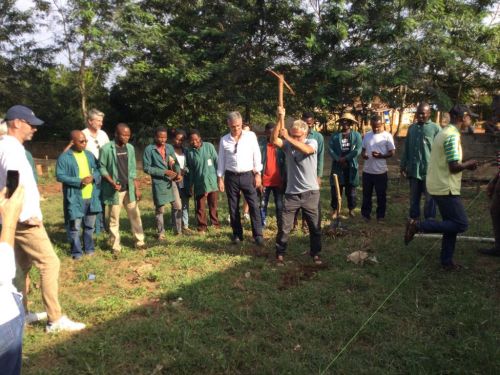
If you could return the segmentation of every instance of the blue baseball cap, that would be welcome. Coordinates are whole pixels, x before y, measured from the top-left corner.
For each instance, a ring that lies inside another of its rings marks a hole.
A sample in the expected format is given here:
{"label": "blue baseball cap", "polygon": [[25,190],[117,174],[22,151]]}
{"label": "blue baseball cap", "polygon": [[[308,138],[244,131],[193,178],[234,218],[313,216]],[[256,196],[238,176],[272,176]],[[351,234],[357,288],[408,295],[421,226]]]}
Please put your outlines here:
{"label": "blue baseball cap", "polygon": [[6,112],[5,120],[8,121],[16,119],[23,120],[32,126],[40,126],[44,124],[44,121],[36,117],[33,111],[29,108],[25,106],[21,105],[15,105],[8,109],[7,114]]}

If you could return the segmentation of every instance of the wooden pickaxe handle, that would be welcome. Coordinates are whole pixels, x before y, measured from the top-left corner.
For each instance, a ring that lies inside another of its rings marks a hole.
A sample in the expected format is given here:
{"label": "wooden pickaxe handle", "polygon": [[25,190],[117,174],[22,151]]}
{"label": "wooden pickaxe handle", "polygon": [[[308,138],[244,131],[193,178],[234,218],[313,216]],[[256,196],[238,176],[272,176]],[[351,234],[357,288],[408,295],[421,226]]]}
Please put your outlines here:
{"label": "wooden pickaxe handle", "polygon": [[278,78],[279,85],[278,96],[278,102],[280,107],[284,107],[284,88],[282,87],[286,86],[293,96],[294,94],[295,96],[295,92],[285,80],[284,75],[276,72],[271,69],[267,69],[268,73],[269,72]]}
{"label": "wooden pickaxe handle", "polygon": [[342,195],[341,195],[339,183],[338,176],[337,174],[333,174],[334,183],[337,195],[337,215],[340,215],[342,200]]}

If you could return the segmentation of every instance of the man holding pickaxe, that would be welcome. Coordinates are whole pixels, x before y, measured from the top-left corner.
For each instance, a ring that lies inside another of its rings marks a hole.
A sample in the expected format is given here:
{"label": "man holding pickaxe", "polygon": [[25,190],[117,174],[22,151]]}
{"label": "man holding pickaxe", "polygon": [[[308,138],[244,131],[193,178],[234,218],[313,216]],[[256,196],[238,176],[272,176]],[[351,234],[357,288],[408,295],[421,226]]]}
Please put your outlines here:
{"label": "man holding pickaxe", "polygon": [[310,241],[310,254],[315,264],[319,265],[322,263],[319,254],[321,250],[321,230],[319,224],[319,208],[320,192],[317,177],[317,156],[318,144],[316,140],[307,138],[308,130],[307,124],[301,120],[295,120],[289,132],[284,126],[285,111],[284,107],[278,107],[278,116],[277,123],[272,133],[271,140],[274,145],[283,149],[286,157],[287,180],[282,221],[276,239],[276,259],[278,265],[283,265],[289,234],[292,229],[295,213],[302,208],[303,218],[308,225]]}

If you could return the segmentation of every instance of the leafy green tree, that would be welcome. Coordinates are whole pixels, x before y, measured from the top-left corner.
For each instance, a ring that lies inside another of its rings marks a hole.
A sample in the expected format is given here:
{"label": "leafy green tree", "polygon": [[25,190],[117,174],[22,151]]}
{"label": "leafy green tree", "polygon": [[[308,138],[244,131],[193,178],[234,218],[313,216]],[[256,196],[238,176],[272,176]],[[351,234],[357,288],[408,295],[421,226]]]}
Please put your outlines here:
{"label": "leafy green tree", "polygon": [[[62,30],[55,37],[55,44],[59,51],[65,53],[69,64],[69,69],[78,73],[74,76],[79,92],[80,119],[84,120],[88,109],[88,104],[93,92],[102,88],[114,66],[122,58],[123,46],[122,41],[117,34],[117,24],[116,20],[122,9],[129,1],[119,1],[67,0],[63,2],[56,0],[52,0],[49,10],[51,19],[59,23]],[[97,106],[102,107],[102,103],[92,103]]]}
{"label": "leafy green tree", "polygon": [[[299,2],[289,1],[254,1],[144,1],[140,8],[149,15],[153,15],[153,19],[137,13],[129,16],[132,26],[126,29],[135,43],[140,43],[139,53],[126,65],[127,75],[120,79],[112,94],[113,103],[126,110],[132,122],[151,127],[161,124],[176,127],[199,127],[214,135],[220,133],[225,126],[224,115],[227,110],[240,109],[246,119],[251,121],[254,115],[267,112],[274,117],[277,92],[275,79],[266,73],[266,68],[278,65],[289,67],[294,58],[290,55],[287,41],[292,29],[294,18],[302,14]],[[149,33],[141,33],[145,29],[153,31]]]}

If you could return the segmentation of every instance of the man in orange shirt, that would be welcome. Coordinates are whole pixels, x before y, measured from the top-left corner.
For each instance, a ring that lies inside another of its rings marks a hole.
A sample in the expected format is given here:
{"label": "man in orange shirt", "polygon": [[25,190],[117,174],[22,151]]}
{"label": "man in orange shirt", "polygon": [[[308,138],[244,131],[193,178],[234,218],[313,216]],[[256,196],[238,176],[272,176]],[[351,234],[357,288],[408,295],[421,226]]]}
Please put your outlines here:
{"label": "man in orange shirt", "polygon": [[266,226],[267,222],[267,209],[271,193],[273,193],[275,202],[277,223],[280,225],[282,216],[284,187],[286,179],[284,175],[285,171],[285,156],[282,150],[274,145],[270,140],[275,124],[273,123],[268,123],[265,128],[266,138],[260,140],[259,144],[261,152],[263,168],[262,185],[261,190],[262,194],[261,215],[263,226]]}

